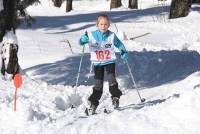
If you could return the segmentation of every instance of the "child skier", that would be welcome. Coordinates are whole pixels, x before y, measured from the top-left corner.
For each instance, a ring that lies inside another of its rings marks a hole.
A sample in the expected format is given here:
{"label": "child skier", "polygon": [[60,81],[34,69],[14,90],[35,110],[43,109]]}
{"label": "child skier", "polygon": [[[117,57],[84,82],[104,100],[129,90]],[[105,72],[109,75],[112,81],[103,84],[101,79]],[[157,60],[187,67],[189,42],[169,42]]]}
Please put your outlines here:
{"label": "child skier", "polygon": [[98,30],[92,32],[82,36],[81,37],[79,42],[81,46],[82,45],[88,43],[91,56],[91,61],[94,67],[94,71],[95,77],[94,75],[95,80],[95,84],[93,88],[93,92],[88,99],[91,103],[90,108],[92,112],[92,114],[94,114],[96,109],[99,104],[99,101],[101,97],[103,92],[103,88],[104,70],[106,70],[108,77],[109,86],[109,90],[111,94],[112,102],[114,108],[118,108],[119,106],[119,100],[122,93],[118,88],[118,84],[115,77],[115,64],[116,58],[114,48],[114,46],[118,48],[120,50],[122,59],[127,60],[128,58],[128,53],[125,48],[123,44],[117,37],[114,33],[108,30],[108,29],[110,25],[110,21],[108,16],[104,14],[98,16],[96,23]]}

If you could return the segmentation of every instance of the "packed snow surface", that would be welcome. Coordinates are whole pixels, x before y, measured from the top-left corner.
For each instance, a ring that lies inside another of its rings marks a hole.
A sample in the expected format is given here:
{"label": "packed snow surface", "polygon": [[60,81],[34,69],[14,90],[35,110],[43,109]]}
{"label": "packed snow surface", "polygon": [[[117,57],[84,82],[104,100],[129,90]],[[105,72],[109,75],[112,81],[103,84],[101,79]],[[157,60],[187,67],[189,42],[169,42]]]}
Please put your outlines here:
{"label": "packed snow surface", "polygon": [[[200,15],[200,5],[192,5],[191,11],[187,17],[168,20],[170,1],[160,2],[153,0],[139,0],[139,10],[132,10],[127,8],[128,3],[127,0],[122,0],[123,6],[119,8],[110,10],[108,0],[94,0],[73,1],[73,10],[67,14],[65,11],[65,3],[59,8],[54,7],[51,1],[47,0],[41,0],[41,4],[32,6],[27,9],[27,12],[34,17],[36,21],[31,28],[27,28],[25,24],[21,25],[16,32],[18,40],[19,50],[18,54],[19,58],[19,63],[23,72],[23,84],[17,91],[17,111],[14,113],[14,96],[15,88],[12,81],[0,79],[0,133],[3,134],[109,134],[198,134],[200,121],[199,113],[200,109],[200,54],[200,29],[199,25]],[[120,110],[115,110],[109,114],[103,113],[104,109],[112,109],[111,101],[106,77],[104,87],[104,91],[97,110],[97,114],[85,118],[84,110],[88,105],[87,99],[92,92],[92,88],[94,83],[93,76],[93,72],[90,73],[90,58],[88,46],[84,54],[78,87],[74,87],[76,81],[82,49],[78,44],[79,38],[87,31],[91,31],[96,29],[95,23],[97,16],[102,13],[107,13],[112,21],[110,30],[116,33],[125,45],[129,53],[128,63],[130,66],[140,94],[146,101],[141,103],[128,71],[127,65],[122,60],[117,50],[116,76],[123,94],[120,99]],[[77,108],[71,109],[72,103]]]}

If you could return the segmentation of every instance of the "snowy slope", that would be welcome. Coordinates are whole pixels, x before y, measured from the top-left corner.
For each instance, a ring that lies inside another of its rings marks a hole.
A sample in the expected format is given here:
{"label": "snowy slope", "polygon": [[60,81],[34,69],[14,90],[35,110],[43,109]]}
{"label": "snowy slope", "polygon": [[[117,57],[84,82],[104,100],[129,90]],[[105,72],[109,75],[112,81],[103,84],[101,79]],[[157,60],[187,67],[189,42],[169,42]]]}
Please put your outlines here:
{"label": "snowy slope", "polygon": [[[0,121],[1,125],[0,129],[2,133],[34,133],[32,134],[41,133],[48,133],[52,134],[56,132],[60,134],[69,133],[76,133],[89,134],[98,133],[96,134],[105,133],[121,133],[125,134],[126,133],[130,134],[135,133],[173,133],[198,133],[198,125],[200,121],[198,117],[200,106],[199,105],[200,101],[199,97],[200,91],[199,77],[200,73],[197,72],[183,80],[173,84],[167,84],[153,88],[149,88],[142,91],[142,94],[147,100],[144,104],[139,104],[138,96],[134,90],[123,90],[124,94],[121,99],[121,111],[115,111],[110,114],[104,114],[103,111],[104,107],[108,108],[111,107],[111,102],[106,88],[99,107],[96,111],[101,113],[87,118],[80,118],[83,113],[84,106],[82,105],[77,109],[71,110],[68,98],[73,89],[71,87],[58,85],[56,86],[49,86],[42,82],[35,82],[24,76],[24,83],[22,88],[18,91],[17,112],[13,112],[13,86],[7,86],[13,84],[0,81],[4,85],[1,85],[1,99],[0,97],[1,106],[0,113],[1,117]],[[78,94],[82,95],[84,101],[91,91],[91,87],[81,86],[78,89]]]}
{"label": "snowy slope", "polygon": [[[64,3],[61,8],[55,8],[49,0],[42,0],[42,4],[30,7],[27,11],[36,18],[36,22],[31,29],[27,29],[24,24],[17,31],[19,46],[19,61],[24,73],[23,78],[23,86],[18,90],[17,107],[17,111],[13,112],[13,103],[14,87],[12,81],[5,81],[0,78],[0,130],[1,134],[52,134],[56,133],[61,134],[131,134],[135,133],[140,134],[197,134],[199,129],[200,119],[198,115],[200,108],[199,104],[200,86],[200,59],[199,50],[200,38],[199,15],[200,7],[194,4],[188,17],[171,20],[167,19],[168,6],[170,2],[160,3],[154,0],[145,0],[139,1],[139,10],[133,10],[127,9],[127,1],[123,1],[123,7],[116,9],[110,11],[107,0],[97,1],[84,0],[84,3],[80,1],[74,1],[74,10],[69,13],[64,13]],[[88,79],[90,67],[88,47],[83,59],[83,64],[77,94],[79,98],[73,98],[72,96],[76,88],[71,86],[75,84],[82,47],[78,45],[78,39],[84,32],[96,29],[95,24],[95,20],[98,14],[105,12],[111,17],[112,22],[110,29],[118,34],[123,41],[129,52],[129,63],[140,90],[141,95],[147,99],[146,103],[141,104],[130,78],[127,67],[120,58],[118,53],[117,74],[117,78],[120,88],[124,94],[120,100],[120,111],[115,111],[109,114],[105,114],[102,112],[104,108],[112,108],[107,81],[104,85],[104,92],[97,110],[99,114],[86,118],[80,118],[83,114],[84,109],[87,105],[87,97],[92,93],[93,78],[92,76]],[[143,37],[132,40],[123,40],[121,35],[125,34],[128,39],[145,33],[151,33]],[[72,53],[67,43],[61,41],[68,39],[74,53]],[[79,105],[75,110],[70,108],[72,103]],[[164,3],[164,7],[159,6]],[[90,1],[91,6],[88,6]]]}

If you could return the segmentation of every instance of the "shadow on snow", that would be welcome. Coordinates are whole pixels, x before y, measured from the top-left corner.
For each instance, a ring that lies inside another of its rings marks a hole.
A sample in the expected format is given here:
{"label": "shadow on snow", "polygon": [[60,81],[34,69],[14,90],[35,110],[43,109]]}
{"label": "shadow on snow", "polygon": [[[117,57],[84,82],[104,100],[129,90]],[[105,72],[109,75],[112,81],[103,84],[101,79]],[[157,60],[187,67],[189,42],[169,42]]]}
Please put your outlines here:
{"label": "shadow on snow", "polygon": [[192,11],[196,11],[200,12],[200,5],[199,7],[200,4],[197,5],[197,3],[193,8],[192,6]]}
{"label": "shadow on snow", "polygon": [[[108,14],[108,15],[114,23],[121,22],[132,22],[131,19],[136,19],[136,23],[140,17],[146,16],[159,15],[160,13],[169,12],[169,6],[160,7],[158,6],[159,7],[154,7],[146,9],[139,10],[135,10],[117,11],[110,11],[91,13],[79,14],[73,15],[59,16],[37,16],[33,17],[36,19],[36,24],[33,24],[32,27],[34,29],[41,28],[45,28],[45,30],[58,29],[59,29],[59,32],[52,33],[54,34],[63,33],[67,33],[77,31],[88,28],[94,26],[98,15],[104,13]],[[71,28],[67,27],[72,24],[82,24],[80,25],[82,26],[78,26],[75,28]],[[24,24],[21,28],[26,28]],[[80,23],[85,23],[83,24]]]}
{"label": "shadow on snow", "polygon": [[[189,75],[194,72],[199,71],[200,67],[200,55],[195,51],[179,51],[176,50],[172,51],[156,51],[158,52],[151,51],[135,52],[137,51],[129,52],[129,57],[128,62],[132,70],[132,72],[138,87],[152,87],[161,85],[166,83],[180,80],[185,78]],[[24,70],[25,72],[34,71],[32,75],[38,76],[49,84],[75,85],[76,80],[77,76],[80,59],[79,55],[67,58],[63,60],[53,63],[38,65]],[[127,88],[134,88],[126,64],[120,58],[120,54],[116,54],[118,59],[116,63],[116,76],[120,79],[119,82],[120,87]],[[93,85],[94,80],[92,75],[88,80],[88,75],[90,71],[90,56],[88,53],[84,55],[81,69],[79,81],[78,85]],[[105,80],[108,78],[105,74]]]}

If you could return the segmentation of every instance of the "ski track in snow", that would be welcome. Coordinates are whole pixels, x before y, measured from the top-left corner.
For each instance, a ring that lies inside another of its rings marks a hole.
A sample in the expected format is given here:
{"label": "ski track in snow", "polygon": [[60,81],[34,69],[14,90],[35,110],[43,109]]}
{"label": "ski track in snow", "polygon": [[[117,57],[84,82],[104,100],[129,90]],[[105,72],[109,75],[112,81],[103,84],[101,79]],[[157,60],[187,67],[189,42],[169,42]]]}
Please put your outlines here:
{"label": "ski track in snow", "polygon": [[[91,116],[87,118],[80,118],[84,113],[84,104],[75,109],[69,108],[67,98],[70,94],[69,93],[72,88],[63,86],[49,86],[42,82],[39,84],[29,80],[26,76],[23,77],[24,83],[22,88],[18,91],[17,106],[17,113],[13,112],[13,91],[13,86],[1,88],[1,96],[0,100],[1,104],[1,111],[0,113],[1,117],[0,122],[5,124],[1,128],[1,132],[8,133],[23,133],[22,131],[29,133],[56,133],[54,132],[64,133],[68,132],[73,133],[108,133],[106,132],[115,133],[145,133],[144,128],[149,128],[149,133],[194,133],[198,132],[198,127],[193,127],[198,124],[199,120],[194,119],[198,117],[199,105],[199,96],[200,92],[199,83],[199,72],[193,74],[184,80],[167,86],[166,85],[142,91],[142,95],[146,97],[147,101],[142,104],[140,104],[135,91],[131,90],[126,92],[121,99],[121,110],[112,112],[111,114],[107,114],[103,113],[103,108],[111,108],[111,100],[104,92],[103,98],[107,96],[101,103],[97,111],[99,114]],[[85,87],[78,87],[78,93],[81,95],[85,93]],[[188,84],[191,80],[195,80],[192,84]],[[157,92],[160,88],[162,92]],[[13,122],[7,121],[9,118]],[[12,85],[13,84],[10,82],[6,83]],[[88,95],[82,95],[83,98]],[[182,85],[188,85],[183,87]],[[193,129],[190,129],[191,125]],[[29,132],[31,128],[32,132]]]}

